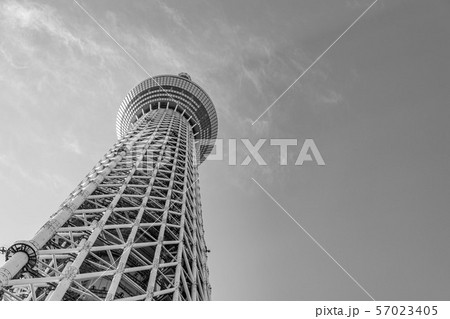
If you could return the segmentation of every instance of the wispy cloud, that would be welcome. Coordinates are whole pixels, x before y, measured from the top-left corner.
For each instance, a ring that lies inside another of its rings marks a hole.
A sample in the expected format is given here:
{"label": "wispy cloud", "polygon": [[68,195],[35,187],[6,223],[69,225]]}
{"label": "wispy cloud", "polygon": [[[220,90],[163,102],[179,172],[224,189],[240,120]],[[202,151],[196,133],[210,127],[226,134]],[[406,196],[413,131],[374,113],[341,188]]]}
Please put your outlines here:
{"label": "wispy cloud", "polygon": [[29,173],[19,164],[18,164],[17,160],[13,158],[10,154],[4,154],[0,155],[0,167],[4,168],[10,172],[12,171],[13,172],[19,176],[33,183],[39,183],[39,180],[35,178]]}
{"label": "wispy cloud", "polygon": [[145,39],[143,36],[143,41],[139,41],[143,46],[144,52],[148,53],[148,55],[153,62],[153,63],[161,65],[170,65],[174,69],[182,70],[186,68],[187,64],[185,59],[173,48],[162,38],[154,36],[150,33],[146,33]]}
{"label": "wispy cloud", "polygon": [[98,44],[88,37],[81,37],[73,33],[64,22],[60,14],[55,9],[48,5],[34,2],[29,2],[23,3],[15,1],[6,1],[0,5],[0,13],[2,20],[1,25],[4,28],[18,32],[23,31],[22,36],[33,35],[25,32],[33,32],[44,33],[58,41],[61,44],[69,48],[78,48],[83,54],[90,55],[103,56],[105,53],[112,52],[109,48]]}
{"label": "wispy cloud", "polygon": [[186,20],[183,14],[177,10],[173,8],[168,6],[164,1],[158,0],[157,2],[164,13],[178,26],[190,33],[191,32],[189,28],[188,28],[186,24]]}
{"label": "wispy cloud", "polygon": [[44,180],[46,184],[54,188],[52,189],[65,189],[69,190],[72,186],[73,187],[64,176],[58,174],[46,172],[45,171],[42,175]]}
{"label": "wispy cloud", "polygon": [[46,171],[38,171],[30,169],[23,165],[21,160],[15,157],[12,153],[0,155],[0,177],[8,182],[8,185],[12,187],[17,191],[21,190],[20,184],[21,185],[20,179],[25,181],[26,183],[39,187],[51,187],[54,189],[59,189],[63,188],[68,189],[70,188],[70,184],[64,176]]}
{"label": "wispy cloud", "polygon": [[[2,36],[1,55],[10,66],[15,68],[26,65],[35,71],[39,71],[41,75],[40,86],[47,80],[58,79],[60,84],[69,87],[75,87],[73,77],[67,78],[68,70],[72,69],[83,74],[89,73],[93,70],[106,69],[111,66],[122,66],[125,59],[115,46],[104,39],[103,35],[98,39],[99,34],[95,27],[88,24],[73,23],[68,23],[65,14],[46,4],[30,1],[23,2],[8,0],[0,4],[0,32]],[[82,68],[83,62],[80,58],[80,53],[83,58],[93,59],[89,68]]]}
{"label": "wispy cloud", "polygon": [[321,105],[336,105],[342,102],[343,98],[342,94],[341,94],[331,89],[326,92],[318,95],[317,98],[317,103]]}
{"label": "wispy cloud", "polygon": [[82,150],[79,141],[75,136],[73,133],[67,132],[66,132],[62,139],[62,144],[64,149],[70,152],[75,154],[80,155],[82,154]]}
{"label": "wispy cloud", "polygon": [[81,41],[68,31],[55,13],[55,10],[51,7],[44,4],[40,4],[29,2],[25,5],[15,1],[8,1],[3,3],[1,9],[3,20],[3,24],[7,24],[11,27],[16,27],[24,29],[47,32],[51,35],[59,38],[69,45],[74,43],[82,48]]}
{"label": "wispy cloud", "polygon": [[26,66],[16,62],[12,56],[12,55],[7,52],[3,47],[3,44],[0,44],[0,54],[7,63],[12,67],[16,69],[23,69],[27,68]]}

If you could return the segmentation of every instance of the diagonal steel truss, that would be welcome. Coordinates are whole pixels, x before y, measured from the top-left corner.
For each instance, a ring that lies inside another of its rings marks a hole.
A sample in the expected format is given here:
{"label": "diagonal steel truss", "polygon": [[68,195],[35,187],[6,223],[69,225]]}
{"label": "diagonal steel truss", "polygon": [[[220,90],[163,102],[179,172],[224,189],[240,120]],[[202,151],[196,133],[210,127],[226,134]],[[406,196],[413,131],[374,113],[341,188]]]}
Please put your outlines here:
{"label": "diagonal steel truss", "polygon": [[70,195],[46,224],[40,229],[32,240],[18,242],[7,251],[7,258],[27,265],[21,269],[12,262],[0,269],[0,299],[7,300],[209,300],[211,290],[208,282],[207,251],[204,238],[197,165],[198,155],[191,126],[181,112],[170,108],[168,102],[166,109],[161,105],[142,116],[125,136],[121,138]]}

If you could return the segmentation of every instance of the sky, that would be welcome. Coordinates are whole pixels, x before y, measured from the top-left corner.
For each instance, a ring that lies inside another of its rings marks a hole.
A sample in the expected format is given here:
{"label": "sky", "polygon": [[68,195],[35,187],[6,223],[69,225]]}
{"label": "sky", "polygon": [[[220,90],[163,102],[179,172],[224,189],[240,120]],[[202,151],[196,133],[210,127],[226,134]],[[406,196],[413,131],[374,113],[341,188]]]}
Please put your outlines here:
{"label": "sky", "polygon": [[[239,165],[249,153],[238,140],[238,165],[228,165],[228,160],[203,162],[199,170],[206,241],[210,251],[208,262],[213,300],[370,300],[369,293],[375,300],[448,300],[450,296],[450,213],[450,147],[449,108],[450,2],[443,0],[380,0],[334,45],[252,126],[253,122],[350,26],[373,1],[359,0],[256,0],[78,1],[104,29],[103,31],[73,0],[23,1],[0,0],[0,16],[0,246],[9,247],[14,241],[30,239],[116,140],[115,121],[118,107],[129,90],[150,75],[188,73],[213,99],[219,118],[219,137],[223,139],[249,139],[254,145],[259,139],[281,138],[298,139],[298,146],[289,147],[288,165],[280,166],[279,149],[266,142],[260,152],[268,165]],[[326,165],[322,166],[313,161],[293,165],[305,139],[313,139]]]}

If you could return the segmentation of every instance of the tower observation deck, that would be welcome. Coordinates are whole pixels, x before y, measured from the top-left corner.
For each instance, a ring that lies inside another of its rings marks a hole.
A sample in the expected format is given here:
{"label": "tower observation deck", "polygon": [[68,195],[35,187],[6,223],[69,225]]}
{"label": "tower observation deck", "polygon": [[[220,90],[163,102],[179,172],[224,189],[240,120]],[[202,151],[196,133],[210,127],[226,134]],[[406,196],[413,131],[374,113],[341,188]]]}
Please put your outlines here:
{"label": "tower observation deck", "polygon": [[6,252],[6,262],[0,269],[0,299],[5,300],[210,300],[211,291],[208,279],[207,252],[204,236],[198,175],[198,167],[210,153],[217,135],[218,127],[217,115],[213,103],[203,89],[193,82],[187,73],[177,75],[163,75],[148,79],[140,83],[127,94],[119,109],[116,126],[118,141],[86,176],[32,239],[14,243]]}

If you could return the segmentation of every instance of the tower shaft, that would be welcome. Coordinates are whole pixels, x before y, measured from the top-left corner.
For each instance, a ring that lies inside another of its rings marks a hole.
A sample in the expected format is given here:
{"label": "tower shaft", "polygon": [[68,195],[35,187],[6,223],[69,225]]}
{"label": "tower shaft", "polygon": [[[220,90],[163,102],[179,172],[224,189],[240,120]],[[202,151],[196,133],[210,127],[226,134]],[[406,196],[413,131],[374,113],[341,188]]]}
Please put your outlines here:
{"label": "tower shaft", "polygon": [[30,241],[17,242],[7,252],[7,262],[0,270],[0,294],[4,300],[210,300],[210,287],[208,282],[207,251],[205,246],[198,177],[199,148],[196,144],[193,126],[185,115],[186,110],[167,101],[158,101],[137,119],[132,126],[67,198],[58,210]]}

